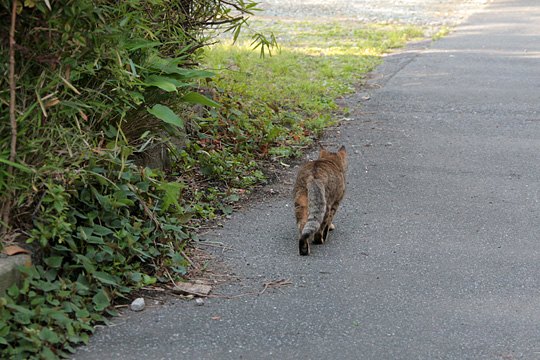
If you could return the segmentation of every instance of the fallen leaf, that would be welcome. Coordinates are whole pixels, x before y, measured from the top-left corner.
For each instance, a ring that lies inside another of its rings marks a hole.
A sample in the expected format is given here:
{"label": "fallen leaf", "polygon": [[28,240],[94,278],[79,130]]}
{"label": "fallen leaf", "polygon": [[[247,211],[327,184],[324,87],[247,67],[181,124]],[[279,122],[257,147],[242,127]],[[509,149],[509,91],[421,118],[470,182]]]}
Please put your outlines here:
{"label": "fallen leaf", "polygon": [[216,321],[221,319],[221,317],[219,316],[215,316],[211,317],[212,320],[216,320]]}
{"label": "fallen leaf", "polygon": [[9,256],[20,254],[30,254],[32,253],[28,250],[21,247],[17,245],[9,245],[11,246],[6,246],[1,252]]}

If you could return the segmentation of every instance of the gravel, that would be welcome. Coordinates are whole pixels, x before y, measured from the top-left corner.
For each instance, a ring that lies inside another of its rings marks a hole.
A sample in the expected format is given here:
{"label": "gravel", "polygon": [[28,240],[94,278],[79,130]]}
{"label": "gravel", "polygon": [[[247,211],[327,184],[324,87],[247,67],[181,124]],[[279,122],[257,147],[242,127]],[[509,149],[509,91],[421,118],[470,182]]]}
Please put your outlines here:
{"label": "gravel", "polygon": [[265,11],[261,14],[265,17],[273,17],[303,19],[315,19],[328,20],[333,18],[355,20],[365,22],[390,23],[399,23],[432,26],[436,27],[445,26],[453,26],[461,22],[471,13],[489,1],[487,0],[298,0],[294,1],[288,0],[263,0],[259,7]]}

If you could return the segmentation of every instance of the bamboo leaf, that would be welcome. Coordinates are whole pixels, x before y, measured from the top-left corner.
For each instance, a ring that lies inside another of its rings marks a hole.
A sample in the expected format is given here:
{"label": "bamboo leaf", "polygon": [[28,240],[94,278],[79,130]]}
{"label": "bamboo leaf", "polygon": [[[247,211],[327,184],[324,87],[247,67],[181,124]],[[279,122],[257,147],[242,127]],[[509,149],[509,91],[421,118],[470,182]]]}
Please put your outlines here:
{"label": "bamboo leaf", "polygon": [[177,91],[177,87],[188,85],[176,79],[168,77],[152,75],[145,80],[144,85],[149,86],[153,86],[158,87],[168,92]]}
{"label": "bamboo leaf", "polygon": [[176,114],[168,107],[160,104],[155,104],[151,109],[147,109],[148,112],[158,118],[167,123],[183,128],[184,126],[182,119]]}
{"label": "bamboo leaf", "polygon": [[0,163],[3,163],[9,166],[11,166],[25,172],[29,173],[33,173],[34,171],[34,170],[21,164],[20,164],[13,162],[10,161],[6,159],[0,158]]}
{"label": "bamboo leaf", "polygon": [[195,92],[191,92],[182,97],[182,100],[186,102],[198,104],[213,107],[221,107],[221,104],[218,103],[199,93]]}

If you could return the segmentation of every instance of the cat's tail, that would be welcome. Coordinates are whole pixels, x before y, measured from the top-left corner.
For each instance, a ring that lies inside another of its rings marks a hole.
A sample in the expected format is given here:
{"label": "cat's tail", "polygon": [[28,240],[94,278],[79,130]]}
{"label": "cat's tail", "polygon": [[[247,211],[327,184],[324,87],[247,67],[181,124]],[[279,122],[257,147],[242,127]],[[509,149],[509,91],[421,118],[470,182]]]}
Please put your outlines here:
{"label": "cat's tail", "polygon": [[299,249],[300,255],[309,255],[309,244],[313,237],[319,230],[323,222],[326,209],[325,187],[321,180],[316,179],[312,179],[307,182],[308,202],[308,219],[302,231],[299,242]]}

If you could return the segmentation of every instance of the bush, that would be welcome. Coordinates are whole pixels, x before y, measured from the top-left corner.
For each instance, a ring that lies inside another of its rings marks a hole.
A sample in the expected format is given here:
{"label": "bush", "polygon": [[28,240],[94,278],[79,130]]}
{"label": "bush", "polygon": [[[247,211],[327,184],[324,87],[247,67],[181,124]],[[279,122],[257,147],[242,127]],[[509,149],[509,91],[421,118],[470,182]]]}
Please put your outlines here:
{"label": "bush", "polygon": [[[192,0],[124,1],[96,0],[34,0],[16,1],[0,0],[0,18],[16,21],[0,23],[0,209],[3,233],[26,240],[35,250],[35,265],[23,270],[26,275],[22,286],[11,288],[0,300],[0,353],[7,358],[54,358],[72,352],[74,345],[86,342],[96,323],[105,321],[104,316],[114,313],[109,306],[135,289],[185,275],[191,263],[184,253],[186,243],[192,236],[186,223],[194,213],[212,215],[208,209],[192,206],[187,195],[193,195],[180,178],[167,178],[164,172],[135,166],[134,161],[152,144],[183,136],[185,123],[177,110],[193,104],[215,107],[220,105],[197,92],[194,80],[210,78],[212,73],[194,68],[201,48],[208,43],[210,30],[232,31],[236,36],[255,4],[251,1]],[[11,45],[12,23],[16,31]]]}

